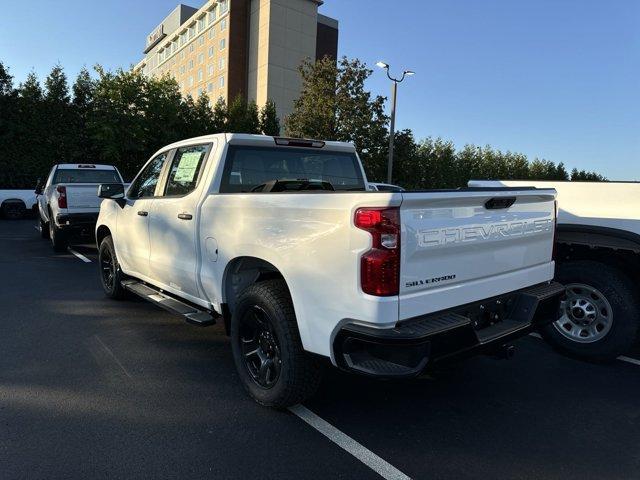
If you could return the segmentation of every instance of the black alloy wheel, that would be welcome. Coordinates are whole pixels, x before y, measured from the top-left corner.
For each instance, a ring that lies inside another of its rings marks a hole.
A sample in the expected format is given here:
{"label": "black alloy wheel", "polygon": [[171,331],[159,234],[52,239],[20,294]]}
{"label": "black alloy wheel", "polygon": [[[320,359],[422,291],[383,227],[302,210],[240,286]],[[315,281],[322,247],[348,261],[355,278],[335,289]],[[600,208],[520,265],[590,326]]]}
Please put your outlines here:
{"label": "black alloy wheel", "polygon": [[251,378],[260,388],[271,389],[279,379],[282,365],[280,346],[274,329],[272,320],[264,309],[257,305],[254,305],[244,313],[240,320],[240,334],[241,350],[244,360],[244,365]]}

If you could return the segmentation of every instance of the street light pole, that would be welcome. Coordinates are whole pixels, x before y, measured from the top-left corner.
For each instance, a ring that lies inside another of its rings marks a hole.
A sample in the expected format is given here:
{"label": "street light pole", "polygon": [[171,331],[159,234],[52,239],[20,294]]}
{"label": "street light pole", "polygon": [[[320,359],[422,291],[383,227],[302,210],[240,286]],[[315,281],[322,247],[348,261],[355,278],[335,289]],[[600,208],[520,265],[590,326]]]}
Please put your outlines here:
{"label": "street light pole", "polygon": [[397,91],[398,84],[404,80],[406,76],[414,75],[414,71],[406,70],[404,71],[401,78],[395,78],[390,75],[389,69],[389,65],[383,62],[378,62],[376,66],[385,69],[388,77],[392,82],[391,116],[390,120],[389,153],[387,177],[387,183],[392,184],[393,160],[394,148],[395,126]]}
{"label": "street light pole", "polygon": [[398,82],[394,81],[392,83],[392,91],[391,114],[390,122],[389,149],[389,154],[387,174],[387,183],[392,184],[393,161],[394,147],[395,125],[395,112],[396,108],[397,88]]}

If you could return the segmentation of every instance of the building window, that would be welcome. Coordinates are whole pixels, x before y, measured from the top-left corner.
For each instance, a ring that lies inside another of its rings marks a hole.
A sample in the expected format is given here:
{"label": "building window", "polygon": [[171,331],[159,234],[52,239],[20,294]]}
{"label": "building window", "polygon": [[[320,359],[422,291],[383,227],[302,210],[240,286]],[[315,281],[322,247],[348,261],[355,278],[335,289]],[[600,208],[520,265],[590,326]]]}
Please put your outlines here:
{"label": "building window", "polygon": [[223,88],[225,83],[225,81],[224,76],[220,76],[218,82],[219,84],[219,88]]}
{"label": "building window", "polygon": [[220,12],[220,16],[228,11],[228,0],[220,0],[219,4]]}
{"label": "building window", "polygon": [[190,41],[192,39],[195,37],[196,29],[195,25],[194,25],[190,27],[189,27],[188,31],[189,35],[188,37]]}
{"label": "building window", "polygon": [[191,87],[194,85],[194,80],[193,76],[190,76],[188,79],[188,86]]}
{"label": "building window", "polygon": [[214,88],[214,86],[213,82],[209,82],[211,83],[208,83],[207,90],[208,92],[212,92]]}
{"label": "building window", "polygon": [[210,28],[209,33],[208,35],[209,39],[213,39],[215,35],[215,26],[214,26]]}
{"label": "building window", "polygon": [[204,63],[204,59],[205,59],[204,53],[200,53],[198,56],[198,63],[200,64]]}
{"label": "building window", "polygon": [[191,70],[194,68],[194,62],[192,58],[190,61],[189,59],[188,65],[188,69]]}
{"label": "building window", "polygon": [[190,47],[189,51],[192,53],[193,52],[195,47],[193,43],[190,45]]}
{"label": "building window", "polygon": [[180,46],[184,46],[186,44],[187,40],[187,32],[182,32],[184,33],[180,34],[180,41],[179,39]]}
{"label": "building window", "polygon": [[225,60],[224,58],[220,58],[218,62],[218,66],[219,70],[223,70],[225,67]]}
{"label": "building window", "polygon": [[214,67],[213,65],[209,65],[208,70],[208,72],[209,76],[213,76],[214,74]]}
{"label": "building window", "polygon": [[226,39],[222,38],[224,39],[221,39],[219,44],[220,46],[220,50],[222,50],[226,48]]}
{"label": "building window", "polygon": [[208,52],[208,56],[211,57],[214,55],[214,48],[213,46],[209,48]]}
{"label": "building window", "polygon": [[200,36],[198,40],[198,45],[200,46],[204,45],[205,39],[205,37],[204,36]]}
{"label": "building window", "polygon": [[158,53],[158,63],[161,63],[164,59],[164,50],[160,50]]}
{"label": "building window", "polygon": [[206,26],[206,17],[204,16],[197,20],[197,27],[198,33],[202,32]]}
{"label": "building window", "polygon": [[181,91],[184,90],[184,82],[181,82],[179,85],[179,87]]}
{"label": "building window", "polygon": [[226,19],[222,19],[220,23],[220,29],[221,31],[226,29],[227,25],[227,19],[225,18]]}
{"label": "building window", "polygon": [[185,65],[181,65],[183,66],[180,66],[179,70],[180,74],[184,74],[186,71]]}
{"label": "building window", "polygon": [[211,8],[208,13],[208,24],[211,25],[216,19],[216,8],[215,6]]}
{"label": "building window", "polygon": [[203,80],[203,70],[202,69],[198,70],[198,72],[197,77],[199,82]]}
{"label": "building window", "polygon": [[202,95],[204,92],[204,88],[200,87],[197,92],[198,92],[198,96]]}

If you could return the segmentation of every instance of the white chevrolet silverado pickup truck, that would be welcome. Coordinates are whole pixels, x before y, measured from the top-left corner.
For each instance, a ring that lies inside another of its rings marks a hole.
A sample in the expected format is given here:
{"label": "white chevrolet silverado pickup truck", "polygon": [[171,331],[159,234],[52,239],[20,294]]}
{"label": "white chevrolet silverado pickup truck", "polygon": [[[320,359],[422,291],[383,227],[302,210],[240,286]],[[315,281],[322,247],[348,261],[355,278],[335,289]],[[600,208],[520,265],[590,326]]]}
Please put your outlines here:
{"label": "white chevrolet silverado pickup truck", "polygon": [[567,286],[567,297],[563,304],[562,313],[558,321],[543,330],[544,337],[560,351],[589,360],[607,361],[627,352],[638,343],[640,332],[640,194],[640,182],[487,181],[471,181],[470,186],[494,188],[507,186],[514,187],[534,186],[540,188],[553,188],[557,190],[559,211],[556,242],[557,254],[557,279]]}
{"label": "white chevrolet silverado pickup truck", "polygon": [[282,407],[299,402],[313,394],[320,380],[323,358],[342,369],[371,376],[394,377],[415,376],[441,361],[474,353],[503,351],[509,341],[556,319],[563,287],[553,282],[554,262],[552,257],[555,216],[554,189],[508,188],[390,193],[368,191],[365,175],[353,144],[220,133],[178,142],[161,149],[146,164],[126,192],[120,184],[100,186],[103,201],[96,227],[101,281],[107,296],[120,299],[128,290],[182,316],[191,324],[208,325],[221,318],[231,339],[233,355],[241,381],[252,396],[263,405]]}
{"label": "white chevrolet silverado pickup truck", "polygon": [[116,168],[110,165],[82,164],[59,164],[52,168],[44,184],[37,185],[35,192],[38,196],[39,226],[42,238],[49,238],[55,251],[64,251],[71,242],[86,240],[93,242],[92,236],[102,199],[98,197],[98,185],[105,183],[123,183],[122,177]]}

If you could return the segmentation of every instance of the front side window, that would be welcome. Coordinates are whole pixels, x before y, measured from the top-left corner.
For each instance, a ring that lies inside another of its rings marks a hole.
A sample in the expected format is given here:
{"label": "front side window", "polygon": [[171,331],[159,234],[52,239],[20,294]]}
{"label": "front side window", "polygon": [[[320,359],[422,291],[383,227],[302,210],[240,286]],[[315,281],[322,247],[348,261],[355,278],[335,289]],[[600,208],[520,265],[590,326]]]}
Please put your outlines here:
{"label": "front side window", "polygon": [[165,196],[180,196],[188,194],[196,188],[199,173],[204,163],[204,159],[208,150],[208,145],[198,145],[196,146],[182,147],[178,149],[171,165],[165,190]]}
{"label": "front side window", "polygon": [[329,182],[336,191],[365,191],[365,186],[357,158],[354,153],[324,151],[320,150],[285,147],[264,147],[230,146],[228,152],[221,188],[221,193],[246,193],[259,190],[260,186],[275,180],[283,181],[288,180],[296,181],[305,180],[312,182]]}
{"label": "front side window", "polygon": [[168,153],[165,152],[154,158],[143,170],[133,182],[129,190],[129,197],[135,199],[153,197],[159,180],[163,165],[167,157]]}

